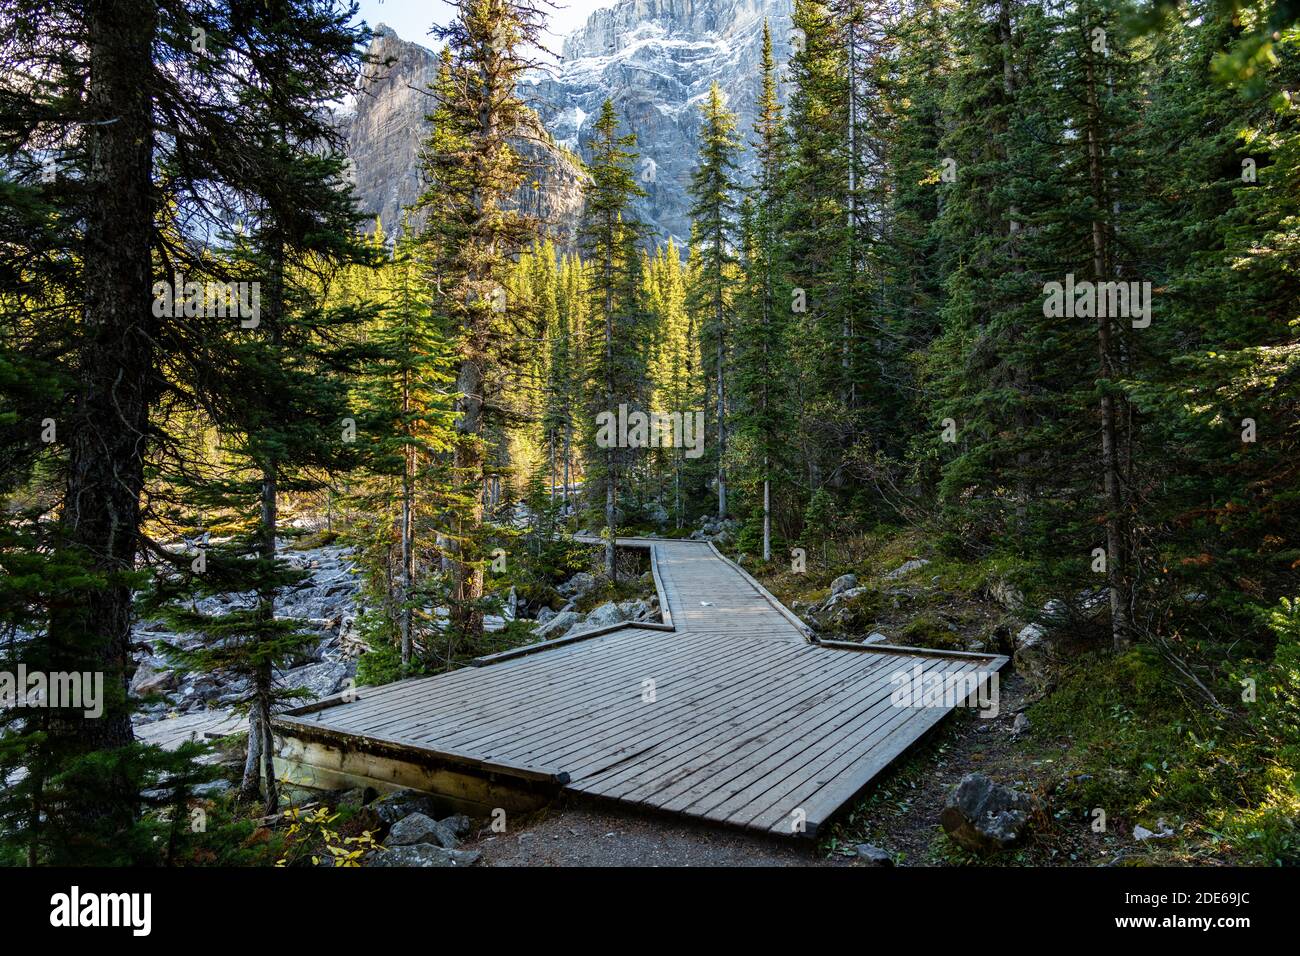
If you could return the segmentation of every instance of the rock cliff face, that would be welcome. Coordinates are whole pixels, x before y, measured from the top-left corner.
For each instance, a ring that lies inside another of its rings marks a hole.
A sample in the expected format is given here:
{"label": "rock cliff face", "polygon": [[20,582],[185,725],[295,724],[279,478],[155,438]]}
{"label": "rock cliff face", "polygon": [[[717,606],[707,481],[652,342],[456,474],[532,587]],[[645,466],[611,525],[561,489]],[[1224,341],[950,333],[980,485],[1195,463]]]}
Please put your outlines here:
{"label": "rock cliff face", "polygon": [[[363,210],[381,219],[385,232],[392,237],[403,220],[405,209],[416,201],[421,190],[418,151],[430,127],[425,115],[434,107],[428,88],[437,75],[438,55],[420,45],[402,40],[393,30],[381,25],[369,51],[377,64],[365,68],[352,104],[340,116]],[[561,245],[570,246],[581,209],[581,172],[562,150],[545,148],[530,143],[518,145],[526,160],[536,164],[534,174],[520,191],[519,200],[525,211],[540,218]],[[391,58],[392,66],[381,65]]]}
{"label": "rock cliff face", "polygon": [[[770,21],[776,61],[784,65],[790,54],[792,0],[621,0],[597,12],[563,41],[561,62],[552,70],[530,76],[519,90],[557,142],[568,150],[584,157],[603,99],[611,98],[627,131],[637,134],[640,154],[636,172],[648,196],[638,201],[638,213],[655,239],[674,237],[683,245],[689,234],[689,182],[698,151],[699,108],[715,80],[738,116],[738,135],[747,142],[751,137],[758,93],[763,21]],[[400,220],[400,209],[418,196],[417,148],[427,126],[423,116],[430,105],[423,91],[436,73],[436,55],[382,27],[371,52],[380,57],[394,56],[398,63],[389,70],[371,68],[346,123],[359,192],[369,207],[382,216],[386,227]],[[563,245],[571,244],[581,209],[581,175],[562,149],[541,156],[541,172],[519,196],[525,208],[551,223],[552,233]],[[741,160],[742,179],[753,163],[748,149]]]}
{"label": "rock cliff face", "polygon": [[[698,152],[699,108],[714,81],[719,83],[730,109],[738,114],[737,132],[746,143],[751,137],[759,88],[763,19],[770,21],[776,62],[783,65],[789,58],[792,0],[621,0],[611,7],[595,11],[584,26],[564,39],[562,62],[553,75],[537,77],[524,92],[556,140],[584,157],[592,126],[606,97],[611,98],[626,128],[637,135],[641,157],[637,172],[648,195],[638,203],[641,217],[658,237],[673,236],[682,244],[689,237],[689,182]],[[742,174],[751,167],[748,149],[741,162]]]}

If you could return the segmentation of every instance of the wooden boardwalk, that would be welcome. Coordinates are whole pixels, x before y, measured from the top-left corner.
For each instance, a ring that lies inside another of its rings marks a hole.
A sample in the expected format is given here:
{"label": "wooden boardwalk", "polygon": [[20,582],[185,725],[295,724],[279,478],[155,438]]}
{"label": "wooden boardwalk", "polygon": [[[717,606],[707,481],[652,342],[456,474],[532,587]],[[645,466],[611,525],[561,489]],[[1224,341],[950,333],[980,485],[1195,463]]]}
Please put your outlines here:
{"label": "wooden boardwalk", "polygon": [[422,786],[484,813],[528,792],[540,801],[559,788],[748,829],[811,836],[881,770],[950,710],[952,705],[902,707],[892,698],[903,674],[911,681],[943,677],[962,690],[958,702],[989,679],[1006,659],[995,656],[810,641],[800,621],[708,543],[629,539],[620,544],[650,546],[666,624],[620,626],[480,659],[475,668],[358,691],[351,700],[329,699],[277,718],[285,765],[325,783],[372,781]]}

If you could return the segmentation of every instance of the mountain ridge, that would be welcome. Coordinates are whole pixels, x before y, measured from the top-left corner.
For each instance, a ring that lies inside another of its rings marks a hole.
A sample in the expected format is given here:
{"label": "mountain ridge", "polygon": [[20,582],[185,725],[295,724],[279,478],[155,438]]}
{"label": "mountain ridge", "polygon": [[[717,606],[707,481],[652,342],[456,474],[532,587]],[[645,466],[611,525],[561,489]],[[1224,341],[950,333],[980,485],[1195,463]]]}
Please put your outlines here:
{"label": "mountain ridge", "polygon": [[[637,175],[647,195],[634,202],[634,212],[646,226],[650,241],[671,239],[684,246],[690,231],[688,188],[698,152],[699,104],[717,81],[737,117],[737,134],[749,140],[760,86],[762,24],[770,21],[776,61],[788,60],[792,0],[623,0],[592,12],[585,23],[562,39],[562,59],[553,69],[533,71],[520,85],[521,94],[561,149],[519,144],[540,171],[519,196],[523,207],[546,222],[549,235],[562,247],[572,248],[582,207],[580,170],[564,152],[584,155],[603,99],[612,99],[625,131],[637,135]],[[427,130],[428,95],[422,92],[436,74],[438,54],[404,39],[381,24],[370,49],[375,58],[395,57],[392,70],[372,69],[359,83],[358,96],[346,126],[348,146],[363,207],[381,217],[386,229],[419,196],[418,147]],[[753,161],[747,149],[740,161],[740,178],[746,179]]]}

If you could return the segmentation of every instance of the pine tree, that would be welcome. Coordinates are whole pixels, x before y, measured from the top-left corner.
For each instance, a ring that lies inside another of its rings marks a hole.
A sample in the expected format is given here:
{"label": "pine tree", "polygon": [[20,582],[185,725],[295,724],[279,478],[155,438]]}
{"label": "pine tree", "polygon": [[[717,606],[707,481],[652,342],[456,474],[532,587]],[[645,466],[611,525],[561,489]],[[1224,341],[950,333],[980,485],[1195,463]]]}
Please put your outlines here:
{"label": "pine tree", "polygon": [[[150,753],[134,745],[126,687],[131,673],[132,592],[141,582],[136,559],[148,544],[141,534],[146,471],[177,447],[169,416],[154,418],[153,411],[226,400],[202,391],[215,359],[209,330],[187,322],[164,322],[155,305],[154,275],[183,272],[187,280],[222,279],[226,264],[203,250],[193,237],[218,234],[248,201],[301,183],[301,176],[283,182],[282,156],[338,137],[319,105],[343,95],[355,73],[363,31],[349,25],[349,13],[318,4],[283,3],[268,11],[240,4],[166,5],[135,0],[128,3],[9,5],[0,16],[0,45],[9,64],[3,121],[6,151],[42,150],[51,161],[59,206],[78,210],[67,243],[78,270],[66,293],[81,314],[62,351],[75,378],[58,430],[66,455],[58,470],[63,492],[55,549],[66,566],[82,567],[46,605],[48,619],[34,638],[48,669],[69,672],[100,671],[105,679],[104,715],[91,720],[74,710],[50,712],[42,750],[33,754],[31,792],[46,820],[43,854],[60,863],[139,851],[134,835]],[[304,224],[336,201],[333,196],[296,196],[294,216]],[[33,23],[60,23],[53,43]],[[69,131],[54,142],[37,125]],[[38,74],[51,77],[49,84],[22,80]]]}
{"label": "pine tree", "polygon": [[489,365],[501,355],[499,337],[512,309],[504,290],[513,259],[538,235],[538,224],[512,202],[528,171],[514,143],[539,132],[535,117],[515,92],[521,77],[531,65],[523,50],[540,46],[543,17],[537,8],[519,0],[458,0],[454,22],[433,32],[447,45],[443,68],[434,89],[434,129],[422,158],[428,185],[417,206],[429,213],[425,255],[436,278],[438,314],[454,329],[459,357],[457,441],[455,459],[459,501],[454,528],[448,538],[454,578],[451,619],[454,628],[472,642],[482,637],[483,587],[482,543],[487,444],[485,413]]}
{"label": "pine tree", "polygon": [[[613,416],[617,422],[620,404],[633,409],[644,406],[644,319],[640,297],[640,259],[636,247],[641,227],[630,215],[631,200],[644,194],[633,176],[635,134],[619,134],[619,123],[611,100],[606,99],[594,128],[595,134],[588,163],[589,178],[584,189],[583,219],[579,234],[589,274],[587,291],[594,329],[589,341],[590,408],[597,426],[602,425],[597,416]],[[586,484],[588,500],[593,502],[596,487],[604,491],[605,574],[612,583],[616,578],[615,546],[620,473],[630,465],[634,453],[618,447],[618,436],[605,425],[596,429]]]}
{"label": "pine tree", "polygon": [[762,534],[761,551],[764,562],[771,559],[773,470],[783,464],[786,443],[782,433],[790,415],[783,391],[789,312],[778,307],[789,295],[780,285],[780,249],[777,228],[781,215],[781,186],[787,147],[769,25],[765,21],[762,51],[762,84],[751,145],[758,162],[758,172],[745,200],[742,233],[742,291],[737,319],[734,386],[738,396],[735,434],[748,451],[749,471],[757,476],[761,491]]}
{"label": "pine tree", "polygon": [[725,106],[721,90],[715,82],[701,108],[700,155],[690,184],[691,213],[701,270],[697,294],[707,305],[708,324],[701,328],[701,334],[711,343],[709,368],[715,397],[717,484],[719,519],[727,516],[727,477],[726,468],[728,403],[726,389],[728,369],[729,330],[732,323],[737,200],[736,165],[741,143],[737,137],[735,116]]}

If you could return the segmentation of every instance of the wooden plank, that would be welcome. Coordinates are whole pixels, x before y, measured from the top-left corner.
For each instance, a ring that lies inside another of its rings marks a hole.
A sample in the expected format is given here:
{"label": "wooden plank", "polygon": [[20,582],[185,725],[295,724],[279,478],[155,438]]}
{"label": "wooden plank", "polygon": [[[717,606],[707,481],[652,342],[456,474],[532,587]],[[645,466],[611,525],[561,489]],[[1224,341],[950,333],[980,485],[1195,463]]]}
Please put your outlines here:
{"label": "wooden plank", "polygon": [[[423,678],[420,686],[409,685],[396,703],[392,698],[378,700],[372,695],[364,706],[338,712],[332,719],[338,726],[351,726],[371,720],[374,714],[383,714],[385,718],[394,718],[442,707],[463,707],[468,700],[481,698],[488,692],[504,697],[515,689],[544,674],[555,672],[575,659],[588,660],[588,655],[577,658],[577,649],[558,649],[543,657],[529,658],[488,670],[468,668],[429,678]],[[636,643],[638,635],[625,630],[617,635],[618,640]],[[647,653],[652,653],[654,644],[646,643]],[[602,635],[602,641],[612,641],[611,635]],[[658,632],[643,632],[655,638]],[[468,678],[460,681],[452,681],[458,677]]]}
{"label": "wooden plank", "polygon": [[533,751],[539,739],[556,739],[571,736],[575,729],[560,730],[562,726],[584,718],[597,721],[606,720],[620,699],[628,701],[639,700],[642,674],[650,673],[665,681],[684,674],[688,675],[724,656],[727,651],[716,647],[700,656],[696,648],[685,647],[682,653],[670,659],[652,657],[639,662],[622,664],[608,673],[599,683],[590,684],[585,680],[578,680],[582,694],[576,695],[570,689],[554,691],[556,696],[522,712],[511,709],[507,726],[493,728],[489,734],[475,739],[472,746],[485,748],[498,745],[503,737],[510,737],[502,753],[521,753]]}
{"label": "wooden plank", "polygon": [[[719,795],[730,781],[749,772],[773,753],[788,755],[789,746],[806,747],[810,737],[818,739],[828,731],[827,713],[842,714],[857,706],[873,706],[888,693],[878,680],[884,667],[876,667],[865,674],[854,668],[843,681],[851,688],[847,693],[835,695],[834,689],[805,687],[795,705],[778,714],[779,718],[752,725],[721,749],[717,745],[708,749],[709,757],[675,779],[645,783],[638,787],[620,791],[621,798],[671,809],[684,809],[704,794]],[[763,767],[758,776],[766,775],[767,768]]]}
{"label": "wooden plank", "polygon": [[[571,777],[576,781],[584,781],[584,790],[599,787],[601,793],[619,797],[642,784],[647,773],[657,776],[661,780],[685,766],[697,767],[718,758],[718,739],[734,738],[737,731],[729,720],[713,720],[673,739],[671,746],[656,755],[655,765],[648,767],[625,767],[615,774],[602,776],[599,780],[588,780],[590,774],[580,765],[566,758],[565,765],[571,767]],[[806,683],[793,680],[788,675],[783,675],[775,696],[751,701],[751,711],[761,711],[765,721],[782,721],[807,698],[811,691]],[[854,670],[853,662],[826,657],[819,665],[815,678],[833,680],[836,687]],[[798,645],[790,645],[796,655],[802,655],[803,651]],[[770,675],[761,673],[757,675],[761,680],[770,679]],[[756,726],[757,721],[750,720],[750,728]],[[702,761],[701,754],[709,759]]]}
{"label": "wooden plank", "polygon": [[[451,750],[426,747],[413,747],[405,741],[369,734],[362,738],[367,752],[397,760],[432,761],[455,767],[506,776],[541,783],[563,784],[569,782],[568,774],[560,770],[542,767],[533,767],[501,761],[485,760],[475,755]],[[316,742],[331,746],[347,747],[356,743],[358,736],[341,734],[319,726],[289,717],[280,716],[271,719],[272,727],[277,734],[299,741]]]}
{"label": "wooden plank", "polygon": [[[650,705],[655,710],[631,726],[617,724],[605,732],[570,745],[561,750],[537,750],[569,768],[572,780],[592,778],[615,742],[622,753],[634,749],[643,750],[652,743],[667,743],[675,747],[712,727],[716,727],[728,716],[743,709],[744,700],[753,700],[754,686],[770,680],[770,676],[754,669],[739,668],[726,678],[710,677],[696,680],[696,687],[686,689],[679,701],[669,700]],[[653,766],[660,768],[667,752],[657,752]],[[793,656],[797,649],[789,647],[781,649],[783,654]]]}
{"label": "wooden plank", "polygon": [[671,627],[642,622],[619,622],[619,623],[563,636],[545,641],[473,658],[469,666],[478,667],[486,666],[506,660],[510,660],[614,632],[631,628],[658,629],[671,630]]}
{"label": "wooden plank", "polygon": [[514,712],[541,696],[572,697],[575,690],[582,690],[584,697],[592,687],[601,686],[607,675],[617,675],[641,661],[672,660],[691,654],[691,646],[675,643],[669,647],[651,644],[634,646],[622,654],[605,653],[596,658],[576,661],[562,669],[554,658],[546,665],[522,674],[497,673],[494,680],[468,689],[463,697],[439,699],[436,703],[415,701],[392,715],[384,714],[380,722],[367,721],[361,726],[398,727],[416,719],[426,719],[441,713],[467,720],[476,714],[482,716],[486,709],[506,707]]}
{"label": "wooden plank", "polygon": [[[846,766],[859,759],[901,727],[909,725],[917,731],[930,726],[951,709],[937,708],[891,708],[882,722],[877,715],[861,729],[876,725],[877,733],[857,737],[855,733],[860,724],[851,725],[833,746],[817,754],[814,759],[799,766],[776,785],[761,794],[761,800],[768,808],[755,807],[760,802],[757,798],[749,805],[739,809],[737,804],[730,804],[727,821],[768,830],[775,826],[796,807],[812,797],[825,782],[818,774],[832,767],[836,768],[831,778]],[[973,669],[977,664],[959,665],[960,670]],[[922,734],[908,731],[909,739],[914,740]],[[722,814],[723,808],[719,807],[717,813]],[[816,825],[820,820],[809,820]]]}

